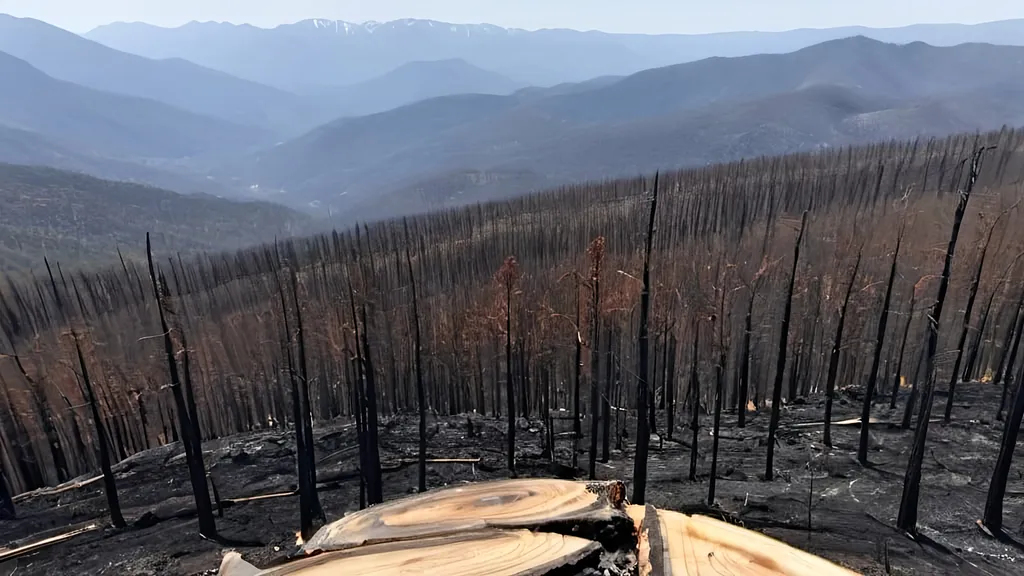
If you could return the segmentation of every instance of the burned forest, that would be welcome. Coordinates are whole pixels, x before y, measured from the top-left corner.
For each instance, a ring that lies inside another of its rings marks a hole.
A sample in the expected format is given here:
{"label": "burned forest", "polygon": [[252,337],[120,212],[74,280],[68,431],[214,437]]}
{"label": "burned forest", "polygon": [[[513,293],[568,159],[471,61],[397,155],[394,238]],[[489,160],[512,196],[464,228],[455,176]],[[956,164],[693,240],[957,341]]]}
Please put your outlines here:
{"label": "burned forest", "polygon": [[357,226],[231,253],[123,259],[117,267],[67,273],[54,261],[34,276],[0,282],[0,575],[9,564],[20,574],[80,573],[213,574],[224,549],[236,549],[256,565],[269,566],[342,515],[467,481],[543,477],[623,482],[631,504],[712,517],[759,531],[862,574],[1013,574],[1024,560],[1024,459],[1017,442],[1024,410],[1024,131],[1004,131],[826,149],[627,179],[577,184],[512,200]]}

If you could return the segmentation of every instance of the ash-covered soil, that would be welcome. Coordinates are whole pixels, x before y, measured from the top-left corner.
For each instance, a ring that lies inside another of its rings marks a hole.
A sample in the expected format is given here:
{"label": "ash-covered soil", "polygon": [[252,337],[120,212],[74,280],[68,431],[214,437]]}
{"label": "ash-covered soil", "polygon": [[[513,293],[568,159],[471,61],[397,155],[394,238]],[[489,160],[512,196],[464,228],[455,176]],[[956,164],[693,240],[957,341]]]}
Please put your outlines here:
{"label": "ash-covered soil", "polygon": [[[925,463],[919,531],[934,542],[917,543],[894,529],[912,432],[875,423],[871,428],[873,466],[864,468],[855,461],[859,426],[834,426],[832,450],[822,445],[822,426],[799,426],[821,421],[823,409],[819,400],[784,407],[775,464],[776,480],[763,482],[768,413],[751,414],[747,429],[736,428],[736,414],[723,415],[715,509],[706,506],[711,453],[710,416],[702,416],[697,482],[688,481],[690,430],[677,428],[674,441],[653,437],[649,466],[648,502],[660,508],[719,515],[866,574],[894,574],[1020,574],[1024,569],[1024,550],[989,538],[977,528],[1001,435],[1001,423],[994,421],[1000,391],[986,384],[968,384],[960,387],[951,425],[932,424]],[[0,565],[0,576],[57,574],[214,575],[225,547],[198,536],[189,481],[180,445],[175,444],[136,455],[116,467],[121,504],[129,529],[100,529]],[[296,486],[292,430],[270,429],[204,443],[206,462],[217,491],[225,499],[291,491]],[[428,487],[506,477],[504,421],[477,415],[431,418],[428,457],[439,459],[480,459],[475,463],[429,464]],[[101,482],[57,495],[33,494],[17,502],[18,520],[0,522],[0,551],[83,526],[108,521]],[[298,519],[297,496],[236,504],[216,521],[224,537],[261,545],[235,548],[256,565],[267,565],[294,551]],[[319,481],[330,481],[319,495],[329,522],[359,508],[355,428],[348,422],[334,422],[316,428]],[[416,466],[417,424],[415,414],[384,418],[380,436],[386,500],[412,494],[416,485]],[[541,423],[521,419],[517,451],[519,474],[524,477],[564,474],[571,461],[571,438],[559,435],[554,467],[541,449]],[[1005,503],[1005,526],[1012,535],[1024,542],[1024,450],[1018,449]],[[632,479],[634,422],[629,421],[625,450],[613,450],[609,464],[598,464],[599,479]],[[861,406],[854,390],[836,399],[834,420],[856,418]],[[900,422],[902,401],[895,412],[876,404],[874,417],[884,422]],[[588,437],[580,442],[579,466],[586,469]],[[571,420],[561,420],[558,432],[571,430]],[[935,398],[938,415],[945,397]],[[659,412],[659,431],[664,430],[664,415]],[[689,419],[678,413],[676,423]]]}

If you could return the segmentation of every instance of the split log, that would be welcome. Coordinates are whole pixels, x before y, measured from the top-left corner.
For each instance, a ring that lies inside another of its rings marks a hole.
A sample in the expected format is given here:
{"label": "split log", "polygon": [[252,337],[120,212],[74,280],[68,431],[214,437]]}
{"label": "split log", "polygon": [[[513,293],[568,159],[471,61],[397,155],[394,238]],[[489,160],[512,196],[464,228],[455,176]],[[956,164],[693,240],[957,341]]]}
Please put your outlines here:
{"label": "split log", "polygon": [[302,548],[307,554],[323,551],[342,550],[370,544],[400,541],[496,528],[514,529],[520,528],[572,534],[598,540],[608,548],[619,549],[633,540],[633,523],[624,510],[625,487],[621,482],[580,482],[546,479],[530,479],[483,482],[431,492],[387,503],[356,512],[320,529]]}
{"label": "split log", "polygon": [[649,528],[651,543],[651,561],[655,573],[667,576],[704,576],[726,574],[744,574],[762,576],[853,576],[857,574],[821,558],[794,548],[762,534],[704,516],[688,516],[681,513],[657,510],[657,529]]}
{"label": "split log", "polygon": [[229,565],[226,556],[219,576],[325,576],[339,574],[356,574],[364,576],[402,574],[486,574],[496,576],[542,576],[557,570],[572,570],[582,572],[586,567],[596,568],[601,552],[601,544],[581,538],[546,532],[488,530],[480,532],[444,535],[404,542],[382,543],[344,551],[335,551],[306,558],[261,572],[254,572],[240,560]]}
{"label": "split log", "polygon": [[90,525],[71,531],[14,548],[0,550],[0,563],[27,555],[57,544],[61,543],[83,534],[96,530],[100,528],[100,524],[90,524]]}

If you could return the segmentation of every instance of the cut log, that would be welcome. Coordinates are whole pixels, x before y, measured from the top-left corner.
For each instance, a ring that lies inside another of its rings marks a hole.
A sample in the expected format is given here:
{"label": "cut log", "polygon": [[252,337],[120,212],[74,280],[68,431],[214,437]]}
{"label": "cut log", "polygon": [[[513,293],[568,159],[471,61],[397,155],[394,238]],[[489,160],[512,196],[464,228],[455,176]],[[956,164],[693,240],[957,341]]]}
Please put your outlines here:
{"label": "cut log", "polygon": [[621,482],[578,482],[548,479],[530,479],[483,482],[430,492],[358,511],[320,529],[302,548],[307,553],[348,549],[367,544],[391,542],[481,530],[487,528],[521,528],[571,534],[597,540],[612,550],[634,545],[633,523],[624,510],[625,488]]}
{"label": "cut log", "polygon": [[0,550],[0,563],[27,555],[57,544],[64,542],[82,534],[99,529],[101,525],[95,524],[90,525],[58,535],[44,539],[21,546],[9,549]]}
{"label": "cut log", "polygon": [[663,576],[705,576],[727,574],[740,574],[752,576],[856,576],[856,573],[821,558],[789,546],[762,534],[704,516],[688,516],[680,513],[657,510],[658,530],[650,530],[652,555],[660,553],[660,558],[652,557],[652,562]]}
{"label": "cut log", "polygon": [[486,530],[479,532],[432,537],[411,541],[376,544],[350,550],[324,553],[260,572],[252,573],[244,563],[231,566],[225,572],[223,563],[219,576],[301,576],[431,574],[450,576],[488,575],[493,576],[542,576],[557,570],[580,574],[587,567],[596,568],[601,550],[600,544],[577,537],[523,530]]}

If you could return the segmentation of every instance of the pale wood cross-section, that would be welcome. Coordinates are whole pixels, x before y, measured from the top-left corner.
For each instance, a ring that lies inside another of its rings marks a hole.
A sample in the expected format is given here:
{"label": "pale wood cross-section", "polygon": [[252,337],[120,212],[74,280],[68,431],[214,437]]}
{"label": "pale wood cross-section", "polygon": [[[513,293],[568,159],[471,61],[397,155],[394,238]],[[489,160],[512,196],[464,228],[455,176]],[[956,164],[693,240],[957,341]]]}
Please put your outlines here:
{"label": "pale wood cross-section", "polygon": [[[348,550],[324,553],[261,572],[249,573],[239,571],[237,575],[254,574],[261,576],[383,576],[406,575],[471,576],[542,576],[556,570],[584,563],[596,568],[601,545],[596,542],[560,534],[519,530],[485,530],[477,532],[431,537],[410,541],[376,544]],[[231,572],[226,572],[222,566],[221,576],[236,576]]]}
{"label": "pale wood cross-section", "polygon": [[652,543],[652,562],[655,574],[666,576],[720,576],[724,574],[742,576],[856,576],[856,573],[836,565],[822,558],[799,550],[762,534],[704,516],[691,516],[657,509],[657,533],[651,537],[661,541]]}
{"label": "pale wood cross-section", "polygon": [[356,512],[322,528],[302,547],[305,552],[342,550],[368,544],[397,541],[493,528],[527,528],[536,530],[559,524],[571,524],[578,527],[624,523],[627,527],[631,523],[623,508],[625,490],[621,482],[579,482],[550,479],[490,481],[443,489],[375,506]]}

